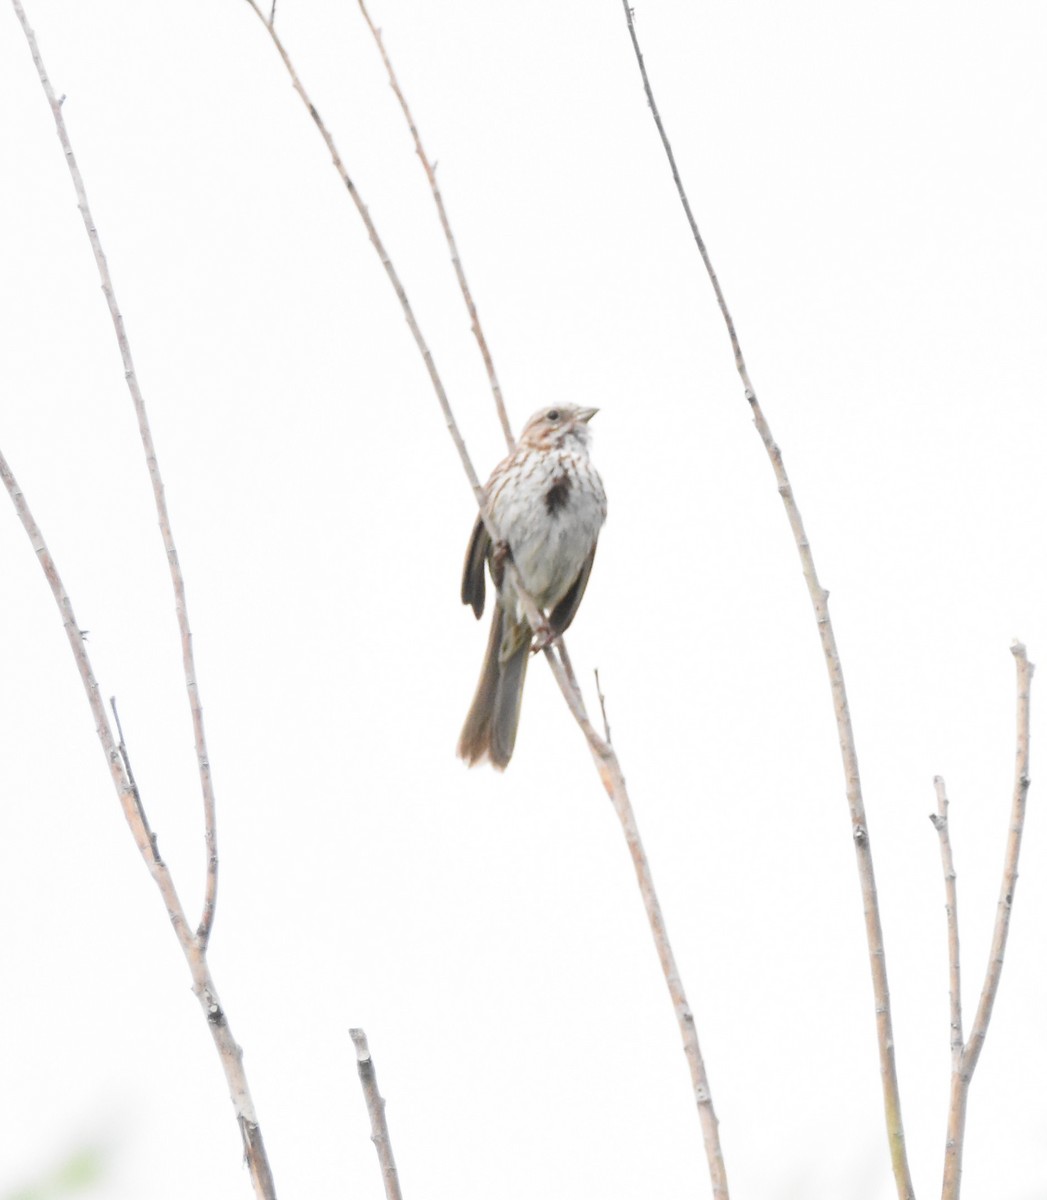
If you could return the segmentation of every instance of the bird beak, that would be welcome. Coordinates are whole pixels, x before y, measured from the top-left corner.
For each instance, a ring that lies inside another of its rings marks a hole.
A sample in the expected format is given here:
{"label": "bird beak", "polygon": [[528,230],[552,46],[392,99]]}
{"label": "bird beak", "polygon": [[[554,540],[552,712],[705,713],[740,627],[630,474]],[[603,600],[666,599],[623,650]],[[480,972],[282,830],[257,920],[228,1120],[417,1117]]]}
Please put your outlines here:
{"label": "bird beak", "polygon": [[589,408],[580,408],[575,419],[583,423],[587,423],[598,413],[599,409],[594,406]]}

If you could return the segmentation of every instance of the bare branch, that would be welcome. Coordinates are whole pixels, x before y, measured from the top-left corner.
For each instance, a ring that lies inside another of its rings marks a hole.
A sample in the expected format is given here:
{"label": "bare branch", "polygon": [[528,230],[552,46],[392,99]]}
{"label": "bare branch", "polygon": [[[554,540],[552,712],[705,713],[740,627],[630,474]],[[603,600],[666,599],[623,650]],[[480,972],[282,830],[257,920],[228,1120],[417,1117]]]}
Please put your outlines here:
{"label": "bare branch", "polygon": [[[698,1111],[714,1200],[729,1200],[729,1188],[713,1100],[695,1023],[674,956],[649,865],[617,755],[610,743],[599,736],[589,718],[562,638],[557,641],[563,662],[556,664],[552,649],[547,647],[545,652],[570,709],[586,737],[602,783],[612,802],[629,850],[652,936],[677,1020],[691,1076],[693,1093]],[[557,668],[562,668],[563,682]]]}
{"label": "bare branch", "polygon": [[89,207],[83,180],[68,135],[61,109],[61,103],[54,93],[20,1],[12,0],[31,50],[42,86],[52,111],[58,135],[71,176],[111,317],[123,364],[125,378],[134,406],[152,487],[162,538],[171,576],[182,648],[183,668],[192,717],[194,738],[204,806],[207,865],[204,905],[198,931],[206,944],[213,923],[217,889],[218,865],[214,797],[187,612],[184,582],[172,533],[155,448],[121,313],[118,307],[105,255]]}
{"label": "bare branch", "polygon": [[242,1064],[242,1052],[232,1036],[206,961],[207,944],[213,921],[217,887],[217,861],[215,807],[186,609],[184,584],[170,527],[155,450],[121,314],[117,305],[104,253],[89,207],[84,187],[61,112],[61,100],[56,97],[20,0],[12,0],[53,114],[116,333],[128,386],[134,403],[173,584],[182,642],[184,676],[192,713],[195,743],[204,801],[205,835],[208,859],[203,914],[194,934],[190,929],[168,869],[160,857],[132,776],[125,744],[116,744],[71,604],[40,531],[6,462],[0,455],[0,473],[44,571],[61,614],[123,811],[136,843],[158,887],[192,975],[194,992],[201,1004],[224,1069],[256,1194],[263,1200],[275,1200],[275,1188]]}
{"label": "bare branch", "polygon": [[96,728],[124,814],[139,851],[158,887],[179,941],[184,944],[192,937],[180,900],[166,865],[159,857],[151,832],[144,818],[136,788],[129,776],[122,756],[113,734],[85,644],[58,570],[25,498],[4,456],[0,451],[0,475],[51,589],[87,696]]}
{"label": "bare branch", "polygon": [[200,1001],[225,1071],[257,1196],[262,1200],[275,1200],[275,1189],[242,1064],[241,1051],[232,1036],[207,965],[205,949],[190,928],[168,868],[159,855],[135,785],[128,772],[124,755],[115,741],[90,660],[69,599],[56,566],[22,492],[4,456],[0,452],[0,475],[36,554],[61,615],[121,807],[139,851],[160,892],[176,936],[191,968],[194,993]]}
{"label": "bare branch", "polygon": [[436,178],[436,172],[426,153],[416,126],[384,45],[381,32],[374,24],[363,0],[358,0],[361,12],[373,36],[389,77],[390,85],[400,105],[414,141],[416,152],[427,177],[471,324],[472,331],[476,339],[485,365],[497,412],[509,451],[514,450],[515,442],[491,355],[467,280]]}
{"label": "bare branch", "polygon": [[944,778],[936,775],[934,782],[937,800],[937,813],[931,815],[931,820],[938,832],[945,886],[949,967],[950,1019],[950,1046],[954,1071],[958,1069],[963,1051],[962,1012],[959,936],[956,875],[954,867],[948,821],[948,800],[946,795]]}
{"label": "bare branch", "polygon": [[333,138],[301,82],[286,50],[274,27],[267,22],[256,0],[246,1],[261,22],[282,60],[291,80],[292,85],[307,109],[331,156],[332,162],[355,206],[400,303],[406,320],[429,375],[445,418],[446,423],[479,506],[483,510],[485,502],[484,490],[478,478],[452,414],[447,395],[398,274],[387,252],[370,215],[348,173]]}
{"label": "bare branch", "polygon": [[716,273],[693,214],[653,93],[634,26],[634,10],[628,0],[623,0],[628,29],[641,75],[649,107],[669,163],[677,192],[694,239],[701,256],[712,286],[731,341],[737,371],[741,377],[747,395],[753,391],[735,327]]}
{"label": "bare branch", "polygon": [[370,1120],[372,1132],[371,1139],[375,1146],[380,1164],[387,1200],[403,1200],[385,1115],[385,1101],[378,1089],[376,1073],[364,1030],[355,1027],[349,1031],[356,1050],[358,1073]]}
{"label": "bare branch", "polygon": [[[620,765],[612,747],[596,732],[589,718],[562,639],[557,639],[561,657],[548,644],[542,649],[571,712],[585,735],[602,783],[612,801],[626,837],[655,944],[680,1029],[702,1131],[715,1200],[728,1200],[727,1178],[718,1135],[718,1124],[693,1018],[677,968]],[[367,209],[349,177],[334,140],[304,88],[278,35],[263,17],[256,0],[247,0],[272,40],[290,76],[293,87],[308,110],[331,155],[332,161],[358,212],[400,302],[404,315],[427,369],[449,431],[475,495],[480,512],[494,543],[499,543],[498,531],[486,507],[486,497],[472,464],[432,356],[419,327],[402,284]],[[522,586],[511,562],[514,587],[531,627],[537,632],[546,625],[540,610]]]}
{"label": "bare branch", "polygon": [[989,960],[978,1005],[964,1052],[964,1070],[973,1073],[982,1050],[1000,981],[1018,872],[1018,863],[1024,826],[1027,794],[1029,788],[1030,688],[1034,666],[1028,660],[1025,646],[1016,641],[1010,649],[1016,660],[1017,684],[1016,762],[1011,811],[1002,880]]}
{"label": "bare branch", "polygon": [[949,1103],[942,1196],[944,1200],[959,1200],[967,1102],[970,1084],[982,1051],[1001,977],[1017,878],[1029,783],[1030,690],[1034,666],[1028,660],[1025,646],[1016,641],[1010,647],[1016,661],[1017,693],[1016,765],[1004,865],[988,965],[970,1034],[958,1059],[954,1053]]}
{"label": "bare branch", "polygon": [[905,1147],[885,957],[868,828],[844,679],[828,608],[828,593],[819,583],[811,550],[781,455],[757,400],[725,297],[691,209],[652,90],[636,34],[631,0],[622,0],[626,19],[648,103],[671,169],[676,188],[726,326],[738,372],[759,434],[769,456],[800,557],[804,576],[807,583],[829,675],[839,737],[859,875],[873,988],[886,1123],[894,1176],[900,1200],[915,1200]]}

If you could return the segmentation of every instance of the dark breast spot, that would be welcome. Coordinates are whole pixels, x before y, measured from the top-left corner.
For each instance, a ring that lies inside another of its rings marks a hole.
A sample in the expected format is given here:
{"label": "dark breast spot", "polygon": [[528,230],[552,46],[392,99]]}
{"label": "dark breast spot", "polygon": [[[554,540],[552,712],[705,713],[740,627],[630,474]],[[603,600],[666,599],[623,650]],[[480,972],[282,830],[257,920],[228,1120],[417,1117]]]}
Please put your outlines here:
{"label": "dark breast spot", "polygon": [[554,516],[567,505],[571,487],[570,480],[565,476],[560,476],[551,484],[544,497],[546,510],[550,516]]}

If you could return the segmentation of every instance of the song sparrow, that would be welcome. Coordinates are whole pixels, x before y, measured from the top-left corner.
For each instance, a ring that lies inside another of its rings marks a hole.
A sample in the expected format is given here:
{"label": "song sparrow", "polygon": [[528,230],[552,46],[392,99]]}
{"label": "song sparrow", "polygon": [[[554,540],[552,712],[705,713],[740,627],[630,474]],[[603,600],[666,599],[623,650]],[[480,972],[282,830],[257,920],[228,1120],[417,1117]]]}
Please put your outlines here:
{"label": "song sparrow", "polygon": [[575,616],[592,568],[598,534],[607,514],[606,498],[601,479],[589,461],[589,422],[598,410],[567,404],[540,410],[525,424],[516,449],[495,468],[485,488],[489,506],[502,542],[494,547],[483,521],[478,517],[466,552],[461,597],[480,619],[485,603],[485,562],[489,566],[497,594],[488,645],[477,689],[458,743],[457,754],[471,766],[488,759],[499,770],[508,764],[514,748],[532,632],[504,566],[508,559],[514,564],[524,588],[547,615],[549,637],[562,635]]}

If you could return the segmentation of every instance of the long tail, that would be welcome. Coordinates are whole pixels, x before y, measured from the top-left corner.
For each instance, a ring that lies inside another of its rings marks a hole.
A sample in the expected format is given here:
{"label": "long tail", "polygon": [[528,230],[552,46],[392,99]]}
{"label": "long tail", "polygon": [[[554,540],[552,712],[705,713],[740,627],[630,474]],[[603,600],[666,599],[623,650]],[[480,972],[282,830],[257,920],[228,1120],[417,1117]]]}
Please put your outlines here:
{"label": "long tail", "polygon": [[530,629],[525,625],[508,627],[501,603],[496,603],[486,652],[476,692],[460,736],[457,752],[471,767],[488,759],[498,770],[503,770],[510,760],[515,743],[530,647]]}

